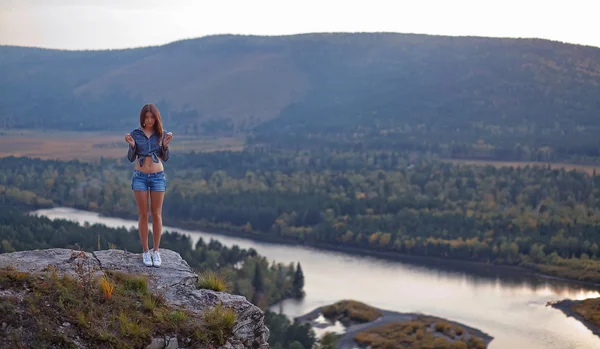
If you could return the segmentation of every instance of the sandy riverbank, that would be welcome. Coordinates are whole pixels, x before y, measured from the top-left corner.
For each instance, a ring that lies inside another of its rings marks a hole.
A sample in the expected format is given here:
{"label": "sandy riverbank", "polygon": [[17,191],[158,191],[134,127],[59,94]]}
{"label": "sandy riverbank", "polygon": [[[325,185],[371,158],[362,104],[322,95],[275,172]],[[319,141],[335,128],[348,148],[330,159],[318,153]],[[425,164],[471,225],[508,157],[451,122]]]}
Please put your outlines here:
{"label": "sandy riverbank", "polygon": [[568,317],[572,317],[580,322],[584,325],[596,335],[600,337],[600,327],[587,321],[578,313],[573,310],[572,307],[577,304],[583,301],[569,300],[563,300],[555,302],[550,302],[546,305],[560,310]]}

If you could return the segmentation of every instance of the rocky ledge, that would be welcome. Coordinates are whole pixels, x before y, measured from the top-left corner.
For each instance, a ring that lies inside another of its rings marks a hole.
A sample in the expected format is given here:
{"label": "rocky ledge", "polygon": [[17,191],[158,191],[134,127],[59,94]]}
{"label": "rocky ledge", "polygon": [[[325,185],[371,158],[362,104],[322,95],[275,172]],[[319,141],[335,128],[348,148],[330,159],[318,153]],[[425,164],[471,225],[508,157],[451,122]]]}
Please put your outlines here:
{"label": "rocky ledge", "polygon": [[[268,349],[269,330],[264,323],[264,313],[244,297],[205,289],[196,289],[198,277],[177,252],[161,248],[162,264],[161,268],[147,267],[142,264],[141,255],[120,250],[105,250],[89,253],[64,249],[46,249],[0,254],[0,268],[14,268],[17,272],[42,273],[52,265],[59,275],[64,274],[77,275],[78,260],[85,259],[91,272],[100,276],[107,271],[116,271],[128,274],[147,275],[150,292],[162,295],[168,304],[186,309],[195,313],[202,314],[205,309],[216,307],[220,303],[225,308],[233,308],[237,314],[231,336],[221,348],[234,349],[250,348],[257,349]],[[177,342],[177,337],[155,338],[145,348],[182,348]],[[10,296],[18,298],[23,295],[15,294],[14,290],[4,290],[0,289],[0,297]],[[79,346],[83,348],[89,347],[83,343]],[[22,293],[29,292],[23,289]]]}

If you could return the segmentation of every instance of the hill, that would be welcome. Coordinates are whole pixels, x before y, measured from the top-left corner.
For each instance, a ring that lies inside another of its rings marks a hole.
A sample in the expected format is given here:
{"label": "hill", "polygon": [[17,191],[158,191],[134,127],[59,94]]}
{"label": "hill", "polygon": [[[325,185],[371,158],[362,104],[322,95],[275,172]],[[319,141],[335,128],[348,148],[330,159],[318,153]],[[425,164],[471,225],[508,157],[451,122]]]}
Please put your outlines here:
{"label": "hill", "polygon": [[250,133],[249,143],[293,147],[349,145],[364,148],[399,148],[433,152],[452,157],[487,158],[519,160],[551,160],[600,156],[600,142],[596,136],[600,128],[600,48],[581,46],[544,40],[438,36],[386,33],[331,33],[272,37],[221,35],[181,41],[158,47],[108,51],[64,51],[0,46],[0,80],[4,81],[0,97],[0,127],[17,128],[43,127],[61,129],[122,131],[135,125],[140,105],[149,101],[157,103],[163,112],[169,129],[191,134]]}
{"label": "hill", "polygon": [[135,126],[140,106],[151,101],[159,106],[169,126],[174,129],[214,131],[223,128],[228,131],[235,121],[235,127],[247,127],[259,121],[276,117],[281,109],[303,97],[308,87],[307,75],[296,67],[285,46],[250,38],[226,36],[183,41],[159,47],[109,51],[64,51],[11,47],[0,48],[0,78],[6,82],[0,106],[0,127],[47,127],[60,129],[115,130]]}

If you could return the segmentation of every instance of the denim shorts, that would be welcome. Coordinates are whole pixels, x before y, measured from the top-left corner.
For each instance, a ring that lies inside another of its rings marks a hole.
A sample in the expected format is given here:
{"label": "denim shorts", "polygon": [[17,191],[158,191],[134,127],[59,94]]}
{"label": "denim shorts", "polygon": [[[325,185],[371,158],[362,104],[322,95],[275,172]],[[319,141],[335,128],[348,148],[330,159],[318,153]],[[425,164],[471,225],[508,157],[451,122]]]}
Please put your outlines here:
{"label": "denim shorts", "polygon": [[149,191],[162,192],[166,191],[166,175],[163,171],[152,173],[146,173],[136,170],[135,169],[132,178],[132,190],[137,191]]}

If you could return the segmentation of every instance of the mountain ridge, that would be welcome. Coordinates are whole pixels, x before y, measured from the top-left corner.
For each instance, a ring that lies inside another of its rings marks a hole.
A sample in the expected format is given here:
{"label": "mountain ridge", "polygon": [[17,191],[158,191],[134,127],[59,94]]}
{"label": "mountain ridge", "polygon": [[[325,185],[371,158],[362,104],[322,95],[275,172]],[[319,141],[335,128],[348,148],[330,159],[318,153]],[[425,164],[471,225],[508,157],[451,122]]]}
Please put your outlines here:
{"label": "mountain ridge", "polygon": [[160,44],[141,46],[134,46],[122,48],[82,49],[67,49],[37,46],[28,46],[0,44],[0,48],[18,48],[72,52],[126,51],[130,50],[154,48],[172,45],[183,42],[216,37],[247,37],[270,38],[279,38],[298,37],[316,35],[376,34],[407,35],[430,37],[449,38],[484,39],[530,40],[531,41],[541,41],[569,45],[594,48],[600,48],[600,46],[559,40],[539,37],[527,36],[522,37],[506,36],[464,35],[435,34],[429,33],[405,32],[383,31],[318,31],[314,32],[301,32],[289,34],[251,34],[229,33],[217,33],[177,39]]}
{"label": "mountain ridge", "polygon": [[158,105],[170,130],[196,135],[250,134],[250,143],[317,145],[341,138],[347,143],[352,134],[367,135],[366,144],[375,142],[378,148],[405,146],[393,142],[382,146],[380,134],[407,139],[411,148],[462,155],[466,150],[451,147],[467,147],[473,154],[473,145],[482,140],[500,152],[514,152],[517,145],[529,147],[525,152],[539,152],[557,142],[563,148],[550,151],[561,156],[599,156],[600,148],[596,135],[600,128],[600,100],[600,48],[540,39],[489,38],[387,33],[329,33],[278,36],[218,35],[182,40],[161,46],[113,51],[62,51],[26,49],[0,49],[0,80],[8,82],[0,91],[0,126],[7,128],[36,128],[115,131],[135,127],[140,105],[151,102]]}

